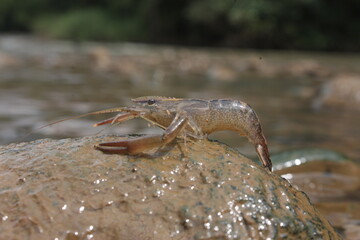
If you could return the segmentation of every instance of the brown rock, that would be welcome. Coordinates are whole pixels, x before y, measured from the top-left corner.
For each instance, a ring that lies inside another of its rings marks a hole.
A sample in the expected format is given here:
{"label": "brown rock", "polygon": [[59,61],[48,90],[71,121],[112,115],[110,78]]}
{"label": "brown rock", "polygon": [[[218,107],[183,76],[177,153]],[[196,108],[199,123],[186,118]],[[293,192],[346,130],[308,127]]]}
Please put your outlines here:
{"label": "brown rock", "polygon": [[229,67],[222,65],[216,65],[208,70],[208,75],[210,79],[212,79],[222,81],[229,81],[227,82],[235,81],[237,77],[237,72],[233,69]]}
{"label": "brown rock", "polygon": [[92,148],[95,143],[117,139],[113,137],[84,137],[86,138],[54,140],[45,139],[32,142],[0,146],[0,231],[2,239],[242,239],[340,239],[331,226],[310,203],[306,195],[293,188],[289,182],[274,174],[222,144],[205,140],[193,142],[171,144],[164,149],[152,155],[134,156],[106,155]]}
{"label": "brown rock", "polygon": [[360,110],[360,76],[343,75],[337,77],[323,85],[321,94],[317,100],[316,98],[315,105],[317,107],[324,107],[341,109],[356,110]]}
{"label": "brown rock", "polygon": [[311,60],[302,59],[302,60],[295,61],[295,62],[291,64],[286,68],[283,69],[284,73],[287,73],[293,76],[300,77],[307,77],[305,76],[318,78],[325,77],[329,76],[331,73],[324,67],[319,63],[317,61]]}
{"label": "brown rock", "polygon": [[4,69],[14,67],[20,67],[22,63],[22,61],[18,58],[10,54],[4,53],[5,52],[0,52],[0,69]]}

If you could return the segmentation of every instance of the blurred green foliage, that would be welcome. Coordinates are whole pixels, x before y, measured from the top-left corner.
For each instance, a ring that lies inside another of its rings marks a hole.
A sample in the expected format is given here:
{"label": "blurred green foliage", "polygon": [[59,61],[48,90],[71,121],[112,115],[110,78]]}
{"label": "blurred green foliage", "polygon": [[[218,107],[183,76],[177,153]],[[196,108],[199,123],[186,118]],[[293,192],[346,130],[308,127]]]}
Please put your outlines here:
{"label": "blurred green foliage", "polygon": [[100,40],[115,41],[120,40],[159,43],[168,43],[188,45],[223,46],[254,48],[332,50],[343,50],[352,51],[360,49],[360,1],[356,0],[335,1],[323,0],[175,0],[70,0],[26,0],[22,1],[6,0],[0,0],[0,31],[32,32],[49,37],[71,39],[76,41],[89,40]]}
{"label": "blurred green foliage", "polygon": [[[90,9],[77,9],[69,11],[63,14],[53,15],[45,15],[35,20],[31,28],[36,31],[35,32],[44,34],[56,38],[60,38],[71,39],[75,41],[90,40],[124,40],[141,38],[141,29],[139,29],[139,24],[135,21],[138,19],[125,19],[121,21],[112,17],[104,11],[99,9]],[[117,27],[121,25],[121,28]]]}

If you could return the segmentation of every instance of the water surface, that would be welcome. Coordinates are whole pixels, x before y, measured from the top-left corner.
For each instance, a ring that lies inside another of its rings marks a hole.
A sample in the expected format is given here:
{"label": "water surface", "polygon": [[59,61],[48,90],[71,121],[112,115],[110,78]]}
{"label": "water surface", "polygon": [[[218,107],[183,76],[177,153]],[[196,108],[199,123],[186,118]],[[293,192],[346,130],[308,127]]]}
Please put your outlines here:
{"label": "water surface", "polygon": [[[321,96],[322,86],[337,73],[359,73],[360,55],[315,53],[242,51],[230,49],[189,49],[166,46],[153,46],[129,44],[109,44],[95,43],[77,44],[60,41],[53,41],[17,36],[0,37],[0,143],[4,144],[13,142],[25,135],[28,131],[52,121],[86,112],[113,107],[130,105],[130,98],[147,95],[152,95],[210,99],[219,98],[233,98],[242,100],[250,104],[259,115],[272,152],[294,148],[313,147],[324,147],[344,153],[359,160],[360,120],[360,111],[337,108],[333,109],[315,107],[317,99]],[[74,120],[37,131],[23,140],[30,140],[46,137],[54,138],[93,135],[99,130],[91,127],[92,123],[104,117],[98,117],[94,119],[87,118]],[[221,133],[212,136],[233,145],[249,156],[255,156],[251,145],[233,133]],[[132,121],[124,125],[106,130],[109,133],[145,133],[157,131],[141,121]]]}

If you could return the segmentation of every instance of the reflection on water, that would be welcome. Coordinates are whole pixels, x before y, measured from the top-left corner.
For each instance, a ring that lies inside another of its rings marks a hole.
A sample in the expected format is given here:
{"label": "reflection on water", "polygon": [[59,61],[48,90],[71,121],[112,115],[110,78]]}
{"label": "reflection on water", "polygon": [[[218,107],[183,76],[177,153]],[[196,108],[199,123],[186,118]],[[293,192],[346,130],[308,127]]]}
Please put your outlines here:
{"label": "reflection on water", "polygon": [[[360,88],[358,88],[360,80],[360,56],[353,55],[282,52],[267,52],[202,49],[192,49],[126,44],[72,44],[67,42],[49,41],[16,36],[0,37],[0,144],[10,143],[24,136],[27,132],[52,121],[86,112],[131,104],[131,98],[147,95],[152,95],[210,99],[219,98],[236,98],[248,103],[258,112],[271,152],[295,148],[322,147],[338,151],[358,161],[360,153],[359,143],[360,137]],[[22,140],[30,140],[47,137],[54,138],[94,135],[100,130],[90,127],[94,122],[108,116],[100,116],[69,121],[36,131]],[[211,137],[222,140],[233,146],[239,147],[240,151],[250,156],[255,156],[252,145],[235,133],[215,133]],[[105,129],[103,133],[148,133],[160,130],[148,128],[143,121],[133,120],[116,127]],[[345,86],[341,79],[339,84],[331,85],[331,79],[348,75],[355,76],[350,89],[339,89],[338,85]],[[341,92],[332,95],[337,89]],[[344,97],[337,101],[337,96]]]}

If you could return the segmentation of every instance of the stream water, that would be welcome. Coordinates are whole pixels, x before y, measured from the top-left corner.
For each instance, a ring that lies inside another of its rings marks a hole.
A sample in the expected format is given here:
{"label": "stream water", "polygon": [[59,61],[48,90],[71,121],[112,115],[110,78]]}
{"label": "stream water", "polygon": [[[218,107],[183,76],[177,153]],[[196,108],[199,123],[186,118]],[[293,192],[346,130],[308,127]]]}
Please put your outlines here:
{"label": "stream water", "polygon": [[[358,145],[360,138],[360,112],[341,108],[322,108],[316,107],[322,91],[321,86],[336,72],[360,72],[356,67],[360,65],[360,56],[333,54],[318,54],[286,52],[268,52],[242,51],[227,49],[187,49],[127,44],[101,44],[91,43],[79,45],[66,42],[40,40],[27,37],[0,37],[0,144],[10,143],[24,136],[26,132],[51,121],[91,111],[130,104],[130,99],[139,96],[150,95],[213,99],[218,98],[233,98],[242,100],[250,104],[259,115],[272,152],[293,148],[314,147],[324,147],[339,151],[357,159],[360,152]],[[66,122],[50,128],[35,132],[25,139],[30,140],[41,137],[69,137],[93,134],[98,130],[92,128],[89,118]],[[123,127],[112,128],[109,132],[133,133],[155,131],[147,129],[147,125],[138,120]],[[226,133],[214,136],[232,145],[244,148],[245,153],[252,153],[245,140],[232,133]],[[359,109],[359,102],[353,102],[354,108]],[[320,63],[323,69],[318,70]]]}

